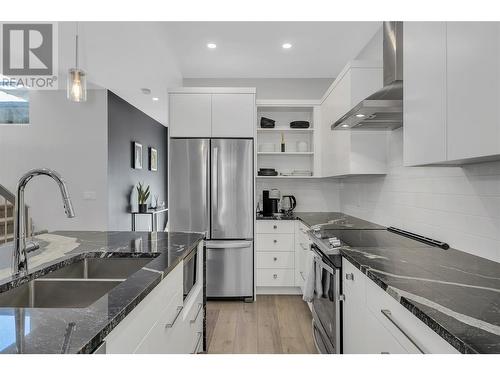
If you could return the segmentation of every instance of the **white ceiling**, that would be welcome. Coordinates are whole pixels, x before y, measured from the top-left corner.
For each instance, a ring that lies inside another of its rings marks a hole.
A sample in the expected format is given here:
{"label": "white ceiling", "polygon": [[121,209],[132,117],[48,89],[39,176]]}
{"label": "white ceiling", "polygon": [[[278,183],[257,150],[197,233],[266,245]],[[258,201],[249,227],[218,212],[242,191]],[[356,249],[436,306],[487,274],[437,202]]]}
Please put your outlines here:
{"label": "white ceiling", "polygon": [[[160,22],[83,22],[79,24],[80,46],[80,67],[86,71],[89,81],[99,86],[110,90],[161,123],[167,126],[167,88],[174,86],[180,86],[182,82],[182,76],[178,68],[175,54],[170,50],[164,30],[164,24]],[[74,22],[60,22],[59,27],[59,68],[61,80],[59,87],[64,89],[66,76],[68,68],[74,67],[74,41],[76,26]],[[141,88],[151,88],[151,95],[145,95],[141,92]],[[159,101],[153,101],[151,97],[158,97]]]}
{"label": "white ceiling", "polygon": [[[83,22],[79,24],[80,42],[80,65],[87,73],[89,81],[112,91],[161,123],[167,125],[167,88],[181,86],[183,78],[318,78],[335,77],[349,60],[354,58],[381,26],[381,22]],[[67,69],[74,65],[74,39],[76,26],[75,22],[60,22],[59,27],[59,53],[60,87],[64,88]],[[281,46],[284,42],[293,43],[293,48],[284,51]],[[217,44],[216,50],[210,50],[205,46],[209,41]],[[151,95],[144,95],[140,88],[151,88]],[[152,96],[158,97],[159,101],[152,101]]]}
{"label": "white ceiling", "polygon": [[[177,57],[179,68],[184,78],[211,78],[215,77],[234,78],[291,78],[336,77],[348,60],[353,59],[380,27],[382,22],[166,22],[165,26],[170,47]],[[292,43],[293,47],[287,51],[281,47],[284,42]],[[211,50],[205,46],[209,42],[217,43],[217,49]]]}

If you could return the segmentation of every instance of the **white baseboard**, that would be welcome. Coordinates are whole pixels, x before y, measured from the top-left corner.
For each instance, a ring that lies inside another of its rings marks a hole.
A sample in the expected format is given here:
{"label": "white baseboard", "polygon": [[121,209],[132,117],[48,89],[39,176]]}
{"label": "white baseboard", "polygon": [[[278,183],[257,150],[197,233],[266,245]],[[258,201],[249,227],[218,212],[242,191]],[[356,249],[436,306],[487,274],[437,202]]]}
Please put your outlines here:
{"label": "white baseboard", "polygon": [[256,294],[259,295],[302,295],[302,291],[301,291],[300,287],[256,287]]}

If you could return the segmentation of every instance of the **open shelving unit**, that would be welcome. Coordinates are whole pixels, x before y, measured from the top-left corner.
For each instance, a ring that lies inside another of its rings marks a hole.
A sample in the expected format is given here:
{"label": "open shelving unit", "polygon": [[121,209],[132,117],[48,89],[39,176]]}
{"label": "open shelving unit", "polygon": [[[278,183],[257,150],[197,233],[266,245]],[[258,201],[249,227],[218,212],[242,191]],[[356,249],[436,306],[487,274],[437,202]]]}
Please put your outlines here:
{"label": "open shelving unit", "polygon": [[[319,103],[308,101],[263,101],[257,102],[257,140],[256,144],[257,158],[257,171],[261,168],[274,168],[285,175],[271,176],[260,176],[256,174],[258,179],[305,179],[316,178],[318,167],[315,158],[316,149],[317,125],[319,109]],[[301,129],[290,128],[290,121],[307,121],[311,124],[309,128]],[[261,116],[275,120],[275,128],[260,128]],[[312,176],[299,176],[289,175],[295,170],[306,170],[312,172]],[[307,146],[304,152],[298,151],[298,142],[305,142]],[[283,135],[285,143],[285,152],[281,152],[281,139]],[[272,148],[275,151],[267,151]]]}

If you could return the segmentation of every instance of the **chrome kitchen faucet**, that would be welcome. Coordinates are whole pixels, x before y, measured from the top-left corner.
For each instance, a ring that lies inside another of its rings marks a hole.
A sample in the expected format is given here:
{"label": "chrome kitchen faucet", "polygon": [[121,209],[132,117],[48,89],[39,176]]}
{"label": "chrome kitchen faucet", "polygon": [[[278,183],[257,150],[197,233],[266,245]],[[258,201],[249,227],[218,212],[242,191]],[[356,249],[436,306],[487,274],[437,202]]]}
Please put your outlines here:
{"label": "chrome kitchen faucet", "polygon": [[14,236],[14,246],[12,260],[12,270],[13,274],[27,273],[28,269],[27,258],[27,253],[39,248],[38,244],[34,242],[26,243],[26,223],[25,212],[24,191],[27,184],[34,176],[44,175],[50,177],[58,184],[61,193],[66,215],[69,219],[75,216],[72,204],[67,187],[61,176],[53,170],[43,168],[41,169],[34,169],[29,171],[21,177],[18,183],[15,207]]}

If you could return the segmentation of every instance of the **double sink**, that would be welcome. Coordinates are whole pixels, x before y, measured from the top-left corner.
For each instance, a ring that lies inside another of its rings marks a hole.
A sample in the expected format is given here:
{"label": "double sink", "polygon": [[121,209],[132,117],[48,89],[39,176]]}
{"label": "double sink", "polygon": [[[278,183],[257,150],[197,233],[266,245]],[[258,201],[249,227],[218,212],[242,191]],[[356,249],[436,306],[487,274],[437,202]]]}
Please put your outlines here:
{"label": "double sink", "polygon": [[0,307],[35,308],[82,308],[87,307],[96,301],[112,289],[150,262],[153,258],[123,258],[84,258],[54,271],[42,277],[30,281],[0,294]]}

